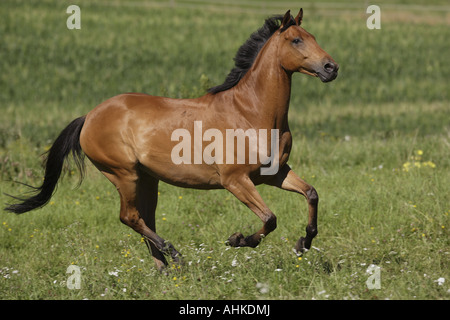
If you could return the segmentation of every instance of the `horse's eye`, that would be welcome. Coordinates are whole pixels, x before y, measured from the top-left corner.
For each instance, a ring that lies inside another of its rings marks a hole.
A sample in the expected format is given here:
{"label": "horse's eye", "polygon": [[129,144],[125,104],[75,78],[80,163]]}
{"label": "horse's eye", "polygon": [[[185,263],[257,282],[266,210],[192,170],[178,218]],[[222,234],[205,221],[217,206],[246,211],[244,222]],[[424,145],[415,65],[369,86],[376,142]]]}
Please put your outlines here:
{"label": "horse's eye", "polygon": [[294,44],[297,44],[303,41],[299,38],[296,38],[292,40],[293,45]]}

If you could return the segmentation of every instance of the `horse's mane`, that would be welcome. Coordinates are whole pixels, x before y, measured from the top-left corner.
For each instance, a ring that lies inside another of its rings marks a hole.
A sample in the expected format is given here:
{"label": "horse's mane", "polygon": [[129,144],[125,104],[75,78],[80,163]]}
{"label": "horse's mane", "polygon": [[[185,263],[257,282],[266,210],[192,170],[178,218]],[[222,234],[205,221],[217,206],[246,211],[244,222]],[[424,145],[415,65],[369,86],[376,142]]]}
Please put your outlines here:
{"label": "horse's mane", "polygon": [[[227,90],[235,86],[244,76],[251,67],[259,52],[267,41],[280,27],[283,16],[277,15],[266,19],[264,25],[252,34],[248,40],[239,48],[234,59],[235,63],[235,67],[230,72],[226,78],[224,83],[222,84],[208,89],[208,92],[214,94]],[[282,32],[292,25],[295,25],[295,21],[291,15],[289,23],[285,25],[281,31]]]}

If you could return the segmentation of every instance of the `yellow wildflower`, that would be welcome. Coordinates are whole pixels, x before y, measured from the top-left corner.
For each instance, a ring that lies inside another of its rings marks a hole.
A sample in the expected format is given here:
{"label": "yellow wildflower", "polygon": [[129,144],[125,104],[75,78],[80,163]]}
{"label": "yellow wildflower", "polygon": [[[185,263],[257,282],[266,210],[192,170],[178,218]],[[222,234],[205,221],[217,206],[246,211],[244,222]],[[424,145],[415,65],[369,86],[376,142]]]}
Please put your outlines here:
{"label": "yellow wildflower", "polygon": [[411,163],[409,162],[405,162],[403,165],[403,170],[407,172],[408,172],[411,166]]}
{"label": "yellow wildflower", "polygon": [[428,162],[423,162],[423,166],[427,166],[433,168],[437,167],[436,166],[435,163],[434,163],[431,161],[426,161]]}

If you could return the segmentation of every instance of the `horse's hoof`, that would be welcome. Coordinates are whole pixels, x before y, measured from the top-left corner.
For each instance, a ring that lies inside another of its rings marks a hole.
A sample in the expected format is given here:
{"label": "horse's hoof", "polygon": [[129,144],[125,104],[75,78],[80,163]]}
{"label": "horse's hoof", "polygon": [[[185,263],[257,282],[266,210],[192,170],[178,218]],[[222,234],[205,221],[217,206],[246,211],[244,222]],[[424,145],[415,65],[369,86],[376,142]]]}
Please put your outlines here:
{"label": "horse's hoof", "polygon": [[296,244],[295,249],[297,253],[304,253],[308,251],[310,249],[306,247],[306,239],[302,237],[300,237]]}
{"label": "horse's hoof", "polygon": [[182,256],[179,252],[174,253],[176,254],[172,254],[172,257],[173,263],[180,265],[184,265],[184,260]]}
{"label": "horse's hoof", "polygon": [[236,232],[228,238],[227,244],[233,247],[237,247],[242,246],[244,239],[244,237],[242,233],[238,232]]}

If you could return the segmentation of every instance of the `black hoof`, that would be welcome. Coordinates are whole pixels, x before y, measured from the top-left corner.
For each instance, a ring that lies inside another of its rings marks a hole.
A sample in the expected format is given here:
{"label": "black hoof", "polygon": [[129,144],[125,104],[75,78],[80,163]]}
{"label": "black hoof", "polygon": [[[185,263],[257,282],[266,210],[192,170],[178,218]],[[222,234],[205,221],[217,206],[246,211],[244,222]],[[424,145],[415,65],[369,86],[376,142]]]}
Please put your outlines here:
{"label": "black hoof", "polygon": [[233,247],[240,247],[245,245],[245,239],[242,233],[238,232],[236,232],[228,238],[227,244]]}
{"label": "black hoof", "polygon": [[178,252],[170,242],[166,241],[162,250],[160,250],[163,255],[170,256],[175,263],[181,263],[182,259],[182,255]]}
{"label": "black hoof", "polygon": [[311,241],[307,241],[306,238],[302,237],[300,237],[296,244],[295,249],[297,253],[304,253],[308,251],[310,249],[311,245]]}
{"label": "black hoof", "polygon": [[171,254],[172,259],[175,264],[183,265],[184,263],[184,261],[181,254],[177,251],[175,249],[176,253],[172,251],[172,256]]}

